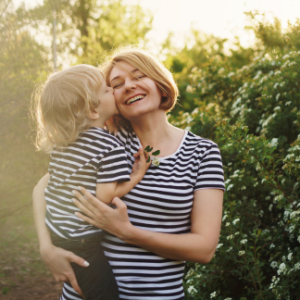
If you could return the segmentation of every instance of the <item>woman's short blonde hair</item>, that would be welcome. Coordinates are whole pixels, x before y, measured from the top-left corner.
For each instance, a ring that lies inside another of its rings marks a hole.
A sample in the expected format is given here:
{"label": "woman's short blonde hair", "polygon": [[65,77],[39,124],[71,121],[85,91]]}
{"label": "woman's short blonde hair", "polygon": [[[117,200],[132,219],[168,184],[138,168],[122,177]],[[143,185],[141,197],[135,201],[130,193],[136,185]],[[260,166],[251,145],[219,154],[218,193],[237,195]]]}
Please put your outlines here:
{"label": "woman's short blonde hair", "polygon": [[98,68],[88,65],[78,65],[50,75],[45,84],[37,88],[34,99],[35,105],[35,115],[38,127],[37,132],[36,145],[38,149],[42,149],[47,152],[52,151],[54,147],[58,149],[62,149],[77,139],[80,133],[86,131],[90,126],[90,120],[88,116],[89,111],[95,108],[99,105],[98,92],[104,81],[104,76],[102,71]]}
{"label": "woman's short blonde hair", "polygon": [[[125,62],[130,64],[141,71],[144,74],[155,82],[160,90],[164,96],[162,97],[161,102],[160,108],[167,112],[171,110],[176,104],[179,93],[178,88],[171,73],[158,59],[148,52],[144,50],[135,48],[130,48],[122,48],[114,52],[114,54],[106,59],[106,61],[100,66],[106,78],[106,82],[110,87],[110,79],[109,81],[110,74],[114,66],[119,62]],[[121,118],[121,123],[114,118],[114,122],[117,127],[119,127],[118,124],[126,124],[125,118]]]}

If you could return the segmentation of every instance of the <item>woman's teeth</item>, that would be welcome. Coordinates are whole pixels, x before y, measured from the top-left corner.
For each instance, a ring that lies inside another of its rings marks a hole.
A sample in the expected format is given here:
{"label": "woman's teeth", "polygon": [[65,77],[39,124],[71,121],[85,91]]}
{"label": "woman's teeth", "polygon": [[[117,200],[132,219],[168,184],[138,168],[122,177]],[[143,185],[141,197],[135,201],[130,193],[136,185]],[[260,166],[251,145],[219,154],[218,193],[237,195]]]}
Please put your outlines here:
{"label": "woman's teeth", "polygon": [[125,104],[130,104],[139,100],[143,99],[145,96],[146,95],[138,95],[138,96],[131,98],[125,102],[127,103]]}

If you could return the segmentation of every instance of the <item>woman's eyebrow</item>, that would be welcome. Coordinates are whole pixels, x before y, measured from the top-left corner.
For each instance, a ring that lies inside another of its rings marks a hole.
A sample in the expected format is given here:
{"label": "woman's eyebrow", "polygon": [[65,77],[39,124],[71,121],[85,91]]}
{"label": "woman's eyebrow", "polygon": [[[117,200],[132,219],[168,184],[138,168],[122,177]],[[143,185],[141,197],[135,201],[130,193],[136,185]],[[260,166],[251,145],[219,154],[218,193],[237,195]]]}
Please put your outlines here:
{"label": "woman's eyebrow", "polygon": [[[138,71],[141,71],[137,68],[131,71],[128,72],[130,73],[134,73]],[[114,77],[111,81],[111,85],[113,81],[121,77],[122,76],[118,76]]]}

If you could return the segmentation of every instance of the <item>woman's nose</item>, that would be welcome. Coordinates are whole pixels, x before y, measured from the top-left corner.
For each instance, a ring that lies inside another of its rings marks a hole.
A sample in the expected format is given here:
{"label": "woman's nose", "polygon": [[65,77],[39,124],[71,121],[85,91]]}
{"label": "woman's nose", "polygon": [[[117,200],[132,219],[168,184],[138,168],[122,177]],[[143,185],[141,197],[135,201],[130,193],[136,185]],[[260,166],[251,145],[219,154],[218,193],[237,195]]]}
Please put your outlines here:
{"label": "woman's nose", "polygon": [[125,90],[126,92],[132,89],[135,89],[136,87],[135,82],[133,80],[129,79],[128,78],[125,82]]}

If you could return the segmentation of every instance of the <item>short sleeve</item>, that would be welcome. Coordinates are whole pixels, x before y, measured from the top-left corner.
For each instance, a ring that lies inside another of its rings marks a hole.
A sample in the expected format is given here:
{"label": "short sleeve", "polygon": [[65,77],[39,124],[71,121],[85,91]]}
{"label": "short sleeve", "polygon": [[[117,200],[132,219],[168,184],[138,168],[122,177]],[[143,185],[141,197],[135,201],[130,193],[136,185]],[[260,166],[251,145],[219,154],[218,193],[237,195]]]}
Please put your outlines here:
{"label": "short sleeve", "polygon": [[222,161],[220,151],[216,144],[212,143],[206,150],[203,154],[199,163],[196,182],[194,190],[205,189],[209,188],[216,189],[221,189],[225,191],[224,176]]}
{"label": "short sleeve", "polygon": [[97,173],[97,183],[105,183],[119,181],[130,181],[130,175],[127,163],[127,159],[125,151],[123,146],[118,146],[108,152],[101,160]]}
{"label": "short sleeve", "polygon": [[55,163],[56,155],[55,157],[55,152],[53,151],[51,152],[50,153],[50,160],[48,168],[48,172],[51,176],[52,175],[54,174],[55,166],[54,168]]}

